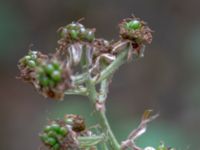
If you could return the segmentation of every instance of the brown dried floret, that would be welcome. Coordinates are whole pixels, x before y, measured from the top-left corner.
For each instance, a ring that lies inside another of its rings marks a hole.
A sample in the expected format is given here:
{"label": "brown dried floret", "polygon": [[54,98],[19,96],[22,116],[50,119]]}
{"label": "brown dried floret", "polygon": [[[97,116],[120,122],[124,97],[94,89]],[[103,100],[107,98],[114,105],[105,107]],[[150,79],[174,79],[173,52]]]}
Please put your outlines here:
{"label": "brown dried floret", "polygon": [[110,45],[109,41],[102,39],[95,39],[93,43],[94,51],[94,60],[96,56],[97,57],[103,53],[110,53],[112,49],[111,45]]}
{"label": "brown dried floret", "polygon": [[81,132],[85,130],[86,128],[85,122],[83,118],[81,116],[72,114],[67,114],[66,116],[65,114],[65,119],[66,123],[71,124],[72,128],[73,131],[77,132]]}

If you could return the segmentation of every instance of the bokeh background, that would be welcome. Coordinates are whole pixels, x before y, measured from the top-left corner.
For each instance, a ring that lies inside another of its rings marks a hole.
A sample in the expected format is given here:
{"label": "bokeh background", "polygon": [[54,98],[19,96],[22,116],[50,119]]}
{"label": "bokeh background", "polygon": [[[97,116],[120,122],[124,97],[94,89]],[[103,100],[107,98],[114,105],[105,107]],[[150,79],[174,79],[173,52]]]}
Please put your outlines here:
{"label": "bokeh background", "polygon": [[145,53],[145,57],[133,63],[126,64],[115,74],[109,95],[107,114],[116,135],[119,140],[125,139],[129,132],[138,125],[141,116],[144,110],[149,108],[160,113],[160,117],[149,125],[147,133],[137,140],[138,145],[143,146],[154,146],[158,145],[160,141],[164,141],[167,145],[175,147],[179,150],[199,150],[200,116],[200,8],[200,1],[194,0],[99,0],[0,0],[0,65],[1,69],[0,80],[0,150],[37,150],[41,144],[37,135],[46,123],[48,119],[61,118],[67,113],[83,114],[89,125],[94,125],[94,117],[92,114],[92,108],[88,103],[87,99],[77,96],[67,96],[63,102],[57,102],[49,99],[45,99],[36,93],[33,87],[15,79],[19,73],[17,67],[17,60],[26,54],[30,44],[33,44],[33,49],[45,52],[53,52],[56,46],[56,42],[58,38],[56,31],[59,27],[85,16],[83,23],[89,27],[97,27],[97,37],[103,37],[109,40],[118,39],[118,29],[117,25],[120,20],[133,14],[140,17],[145,20],[154,31],[154,39],[152,45],[148,46]]}

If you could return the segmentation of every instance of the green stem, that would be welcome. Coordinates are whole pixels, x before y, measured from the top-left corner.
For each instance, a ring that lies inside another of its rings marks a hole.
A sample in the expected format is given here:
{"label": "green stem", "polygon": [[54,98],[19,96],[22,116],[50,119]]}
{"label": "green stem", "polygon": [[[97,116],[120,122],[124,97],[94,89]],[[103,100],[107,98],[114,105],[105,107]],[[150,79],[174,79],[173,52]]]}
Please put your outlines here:
{"label": "green stem", "polygon": [[72,80],[75,85],[78,85],[84,83],[86,81],[87,75],[89,73],[85,72],[81,74],[80,75],[72,76]]}
{"label": "green stem", "polygon": [[98,100],[99,102],[105,104],[105,103],[107,96],[108,92],[109,88],[108,90],[109,86],[109,81],[110,80],[106,79],[102,81],[100,85],[100,88]]}
{"label": "green stem", "polygon": [[102,141],[104,141],[105,135],[103,134],[99,135],[96,136],[95,134],[94,136],[82,137],[81,136],[79,137],[78,138],[79,143],[81,148],[86,148],[97,145],[98,144],[102,142],[103,143]]}
{"label": "green stem", "polygon": [[126,62],[125,59],[126,61],[128,51],[129,49],[129,47],[127,47],[127,48],[122,51],[124,52],[121,52],[119,56],[106,68],[99,74],[101,75],[98,75],[93,78],[93,82],[99,83],[103,80],[107,78],[113,74],[120,66]]}
{"label": "green stem", "polygon": [[[127,55],[129,50],[129,46],[127,44],[127,47],[123,49],[122,50],[121,52],[113,62],[107,67],[98,75],[92,78],[88,70],[89,70],[89,67],[87,61],[86,62],[86,67],[82,69],[84,69],[85,73],[82,74],[73,78],[74,83],[79,84],[86,82],[87,93],[90,100],[93,105],[96,105],[98,101],[99,102],[104,104],[102,105],[104,105],[106,97],[107,97],[109,80],[113,74],[121,65],[125,63],[127,59]],[[95,109],[95,113],[96,113],[99,119],[99,123],[103,130],[105,135],[108,135],[108,141],[113,150],[120,150],[120,146],[112,131],[106,116],[105,109],[101,110]],[[99,83],[101,84],[100,93],[98,94],[96,90],[96,86],[94,85],[98,84]]]}
{"label": "green stem", "polygon": [[70,89],[66,91],[65,90],[65,95],[78,95],[87,96],[87,89],[84,87],[80,87],[82,86],[79,87],[74,89]]}
{"label": "green stem", "polygon": [[[112,131],[108,122],[107,118],[105,114],[105,112],[97,111],[95,108],[95,113],[96,113],[98,117],[100,122],[99,123],[103,130],[104,130],[105,134],[108,134],[108,139],[110,144],[114,150],[119,150],[120,148],[119,144],[116,139],[113,133],[112,132]],[[97,93],[95,87],[94,83],[93,85],[91,81],[92,80],[88,80],[87,85],[88,87],[89,97],[91,101],[95,106],[97,98]]]}
{"label": "green stem", "polygon": [[[120,66],[126,62],[125,60],[129,49],[129,46],[127,45],[128,46],[124,49],[122,49],[123,53],[122,51],[119,56],[107,67],[99,74],[92,79],[93,82],[99,83],[103,80],[112,75]],[[73,76],[72,79],[73,83],[77,85],[80,84],[84,83],[87,79],[88,72],[85,72],[79,75]]]}
{"label": "green stem", "polygon": [[117,140],[112,131],[106,116],[105,112],[98,111],[96,112],[99,117],[100,121],[100,123],[102,127],[104,130],[104,132],[108,134],[108,140],[110,144],[113,149],[114,150],[119,150],[120,148],[120,146]]}
{"label": "green stem", "polygon": [[[98,99],[99,101],[99,97],[101,101],[106,101],[103,99],[107,97],[106,96],[108,92],[108,88],[107,88],[109,80],[108,80],[119,67],[126,62],[127,55],[128,53],[129,48],[127,45],[126,49],[123,50],[116,59],[116,60],[112,62],[109,66],[102,71],[98,77],[95,77],[92,79],[89,74],[86,83],[86,85],[88,89],[88,95],[91,101],[95,106]],[[120,150],[120,146],[112,131],[106,116],[105,111],[100,111],[96,109],[95,110],[95,111],[99,119],[99,123],[101,126],[104,132],[104,133],[108,135],[108,140],[113,150]],[[99,83],[101,83],[101,87],[100,91],[102,95],[98,96],[95,85]],[[101,89],[104,88],[106,89]]]}

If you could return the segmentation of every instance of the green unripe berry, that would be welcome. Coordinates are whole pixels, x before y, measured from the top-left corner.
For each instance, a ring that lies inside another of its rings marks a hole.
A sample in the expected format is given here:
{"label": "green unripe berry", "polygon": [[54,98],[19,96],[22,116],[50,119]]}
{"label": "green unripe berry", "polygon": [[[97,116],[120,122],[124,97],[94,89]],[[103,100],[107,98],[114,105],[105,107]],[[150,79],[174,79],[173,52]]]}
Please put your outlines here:
{"label": "green unripe berry", "polygon": [[54,61],[53,64],[54,69],[56,70],[60,70],[60,64],[56,61]]}
{"label": "green unripe berry", "polygon": [[60,146],[57,142],[52,148],[52,150],[59,150]]}
{"label": "green unripe berry", "polygon": [[50,81],[48,77],[46,76],[43,76],[39,77],[40,84],[45,87],[49,85]]}
{"label": "green unripe berry", "polygon": [[55,133],[59,133],[60,129],[60,126],[57,124],[55,123],[51,125],[51,130],[57,132]]}
{"label": "green unripe berry", "polygon": [[51,137],[56,138],[57,134],[55,131],[49,131],[47,135],[49,136],[47,137]]}
{"label": "green unripe berry", "polygon": [[75,40],[79,39],[78,38],[78,33],[79,35],[78,31],[74,30],[71,30],[70,33],[71,38]]}
{"label": "green unripe berry", "polygon": [[35,60],[36,58],[37,60],[37,55],[36,54],[32,54],[31,57],[31,59]]}
{"label": "green unripe berry", "polygon": [[56,144],[57,142],[57,140],[56,139],[52,137],[48,137],[47,142],[46,140],[47,144],[48,144],[52,146]]}
{"label": "green unripe berry", "polygon": [[45,72],[50,75],[50,73],[51,75],[54,70],[54,66],[51,64],[49,64],[45,66]]}
{"label": "green unripe berry", "polygon": [[68,31],[66,27],[65,27],[61,30],[60,35],[63,39],[64,38],[67,36]]}
{"label": "green unripe berry", "polygon": [[65,127],[61,127],[59,131],[59,134],[63,136],[65,136],[67,133],[67,129]]}
{"label": "green unripe berry", "polygon": [[92,41],[93,41],[95,37],[94,36],[94,32],[92,31],[86,31],[85,34],[85,39],[91,42]]}
{"label": "green unripe berry", "polygon": [[56,84],[57,83],[53,80],[49,80],[49,86],[54,87]]}
{"label": "green unripe berry", "polygon": [[162,144],[156,149],[159,150],[167,150],[167,149],[164,144]]}
{"label": "green unripe berry", "polygon": [[73,125],[74,120],[71,118],[66,118],[65,120],[66,124]]}
{"label": "green unripe berry", "polygon": [[51,127],[52,126],[48,125],[44,128],[44,132],[48,133],[51,129]]}
{"label": "green unripe berry", "polygon": [[41,140],[45,143],[49,142],[48,141],[48,137],[49,138],[47,134],[43,134],[41,135],[40,136]]}
{"label": "green unripe berry", "polygon": [[129,29],[136,30],[141,28],[141,24],[140,21],[136,20],[133,20],[131,21],[127,23],[126,22],[126,27]]}
{"label": "green unripe berry", "polygon": [[28,54],[31,58],[33,60],[37,59],[37,53],[39,52],[35,51],[30,51]]}
{"label": "green unripe berry", "polygon": [[27,62],[28,66],[32,68],[36,66],[36,64],[34,60],[28,60]]}
{"label": "green unripe berry", "polygon": [[61,75],[60,71],[56,70],[52,72],[51,77],[53,80],[57,82],[61,80]]}
{"label": "green unripe berry", "polygon": [[80,28],[80,36],[83,40],[84,39],[86,30],[85,28]]}
{"label": "green unripe berry", "polygon": [[77,26],[75,23],[70,23],[72,24],[67,25],[67,29],[71,30],[75,30]]}
{"label": "green unripe berry", "polygon": [[68,25],[67,24],[67,29],[70,30],[81,30],[79,29],[85,27],[81,24],[79,23],[72,23]]}
{"label": "green unripe berry", "polygon": [[28,55],[24,57],[26,61],[30,60],[31,58],[32,57]]}

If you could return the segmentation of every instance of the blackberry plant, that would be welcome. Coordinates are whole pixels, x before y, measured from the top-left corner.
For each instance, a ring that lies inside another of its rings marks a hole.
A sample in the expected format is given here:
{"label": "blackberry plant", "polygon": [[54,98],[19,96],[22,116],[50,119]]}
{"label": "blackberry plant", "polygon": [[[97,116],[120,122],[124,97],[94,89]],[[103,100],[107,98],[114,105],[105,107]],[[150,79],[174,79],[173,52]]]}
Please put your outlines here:
{"label": "blackberry plant", "polygon": [[[62,101],[65,95],[80,95],[88,97],[89,102],[93,104],[95,109],[93,110],[99,121],[99,127],[97,127],[93,130],[85,124],[83,117],[75,114],[67,114],[63,119],[50,121],[44,129],[39,135],[44,145],[50,150],[122,150],[126,150],[130,149],[135,150],[143,150],[135,144],[135,140],[143,134],[145,133],[148,123],[159,116],[157,115],[151,115],[152,110],[146,110],[143,115],[139,126],[131,132],[125,140],[119,143],[116,139],[112,131],[106,116],[106,101],[109,88],[113,75],[120,66],[133,59],[138,59],[144,56],[145,45],[152,43],[152,30],[148,27],[147,23],[136,17],[132,15],[132,17],[124,19],[119,23],[119,41],[108,41],[102,38],[96,38],[94,28],[87,28],[78,21],[74,22],[62,27],[58,30],[60,37],[58,41],[58,46],[53,54],[49,55],[36,51],[29,50],[28,54],[19,60],[18,67],[20,71],[20,75],[19,78],[33,85],[38,92],[45,97],[47,97]],[[155,148],[147,146],[144,150],[172,150],[163,144]]]}

